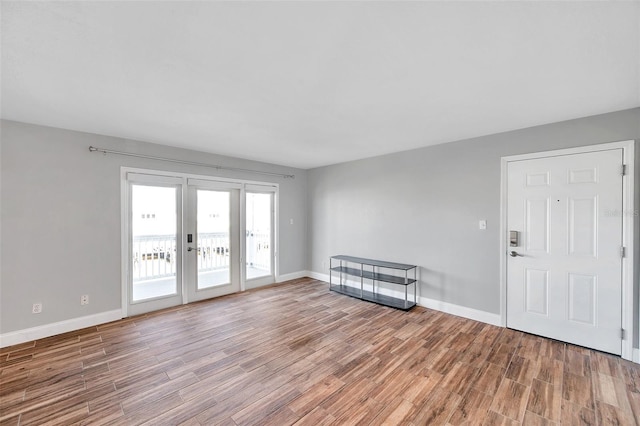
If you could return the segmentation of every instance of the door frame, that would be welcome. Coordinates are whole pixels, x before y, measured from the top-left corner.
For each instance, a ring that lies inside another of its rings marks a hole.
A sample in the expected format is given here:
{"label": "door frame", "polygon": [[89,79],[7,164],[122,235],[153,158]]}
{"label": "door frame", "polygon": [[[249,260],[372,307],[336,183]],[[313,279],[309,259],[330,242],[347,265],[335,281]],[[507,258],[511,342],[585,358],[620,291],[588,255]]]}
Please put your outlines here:
{"label": "door frame", "polygon": [[[275,282],[279,282],[279,228],[278,224],[279,212],[279,184],[274,182],[229,178],[191,173],[120,166],[120,207],[121,235],[121,314],[122,318],[128,317],[128,292],[130,245],[130,227],[129,220],[130,200],[129,187],[127,177],[128,173],[157,177],[178,178],[182,180],[181,202],[179,207],[184,219],[184,211],[187,201],[188,179],[231,184],[240,184],[240,203],[239,207],[240,221],[240,292],[246,291],[243,262],[245,257],[245,249],[243,236],[245,228],[244,222],[245,218],[244,205],[245,187],[250,186],[268,186],[274,188],[274,223],[274,248],[273,257]],[[183,267],[181,272],[182,292],[182,304],[189,303],[186,288],[186,271]],[[179,231],[180,235],[185,235],[185,224],[183,219]]]}
{"label": "door frame", "polygon": [[[244,185],[236,182],[222,182],[218,180],[209,180],[195,179],[188,177],[187,182],[187,192],[185,200],[185,211],[187,211],[183,225],[190,230],[195,230],[195,242],[192,244],[198,246],[197,210],[197,190],[207,190],[228,192],[230,204],[229,215],[230,222],[229,233],[230,254],[229,273],[229,283],[204,289],[197,289],[198,282],[197,259],[186,254],[184,262],[185,298],[182,303],[188,303],[222,296],[230,293],[224,293],[224,289],[237,287],[238,291],[243,291],[242,284],[242,275],[240,270],[243,247],[241,240],[240,220],[242,215],[239,210],[241,193]],[[188,289],[189,278],[195,279],[196,286],[192,289]],[[237,198],[235,207],[233,200]],[[237,234],[234,236],[234,229]]]}
{"label": "door frame", "polygon": [[622,340],[621,358],[639,363],[638,351],[633,349],[634,332],[640,333],[640,327],[636,327],[633,322],[634,288],[634,225],[636,213],[634,209],[635,155],[635,141],[630,139],[625,141],[615,142],[572,148],[530,153],[503,157],[501,159],[500,225],[499,229],[500,237],[499,259],[500,263],[500,323],[503,327],[507,327],[507,258],[508,250],[507,241],[508,237],[507,220],[507,181],[508,177],[507,170],[509,162],[585,153],[618,149],[622,149],[623,155],[623,163],[626,167],[625,174],[623,178],[623,193],[622,224],[623,230],[622,243],[625,248],[625,255],[622,259],[622,310],[621,327],[626,331],[625,336]]}
{"label": "door frame", "polygon": [[[241,282],[247,287],[242,290],[257,288],[261,286],[273,284],[278,282],[278,255],[277,250],[278,246],[277,218],[278,210],[276,207],[278,200],[278,193],[277,188],[269,185],[263,185],[248,184],[244,185],[241,202],[244,213],[244,221],[241,225],[243,242],[246,246],[246,193],[271,194],[271,239],[270,243],[272,247],[271,262],[271,274],[267,276],[254,278],[249,280],[246,276],[246,262],[242,262],[242,271],[244,278]],[[246,247],[243,253],[246,257]]]}
{"label": "door frame", "polygon": [[133,185],[146,185],[154,187],[176,187],[176,248],[177,252],[183,252],[183,233],[184,229],[181,225],[184,218],[184,188],[182,184],[182,179],[171,176],[143,174],[134,172],[129,172],[124,174],[123,188],[125,192],[123,202],[126,207],[123,218],[122,243],[127,262],[126,268],[127,272],[126,280],[123,282],[122,297],[126,302],[123,306],[123,314],[129,312],[130,304],[141,305],[148,302],[159,305],[158,309],[163,309],[174,305],[168,299],[172,298],[184,300],[184,263],[181,257],[176,258],[176,286],[179,293],[173,296],[169,295],[156,297],[135,302],[131,302],[132,292],[132,284],[129,274],[130,260],[132,249],[132,213],[131,208],[132,194],[131,189]]}

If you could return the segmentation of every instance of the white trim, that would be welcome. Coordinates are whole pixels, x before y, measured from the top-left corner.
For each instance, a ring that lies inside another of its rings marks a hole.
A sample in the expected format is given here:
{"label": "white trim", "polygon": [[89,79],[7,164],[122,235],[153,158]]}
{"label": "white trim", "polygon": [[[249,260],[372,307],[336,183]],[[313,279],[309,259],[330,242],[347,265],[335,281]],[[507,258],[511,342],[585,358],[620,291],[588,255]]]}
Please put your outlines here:
{"label": "white trim", "polygon": [[287,281],[308,277],[310,273],[309,271],[299,271],[291,273],[290,273],[277,276],[275,282],[277,283],[281,283]]}
{"label": "white trim", "polygon": [[260,185],[254,184],[245,184],[245,189],[247,192],[258,193],[272,193],[276,192],[278,188],[276,186],[272,185],[268,185],[264,184]]}
{"label": "white trim", "polygon": [[640,363],[640,349],[636,348],[633,348],[633,350],[632,361],[635,363]]}
{"label": "white trim", "polygon": [[158,185],[169,185],[167,186],[181,185],[183,182],[183,178],[179,177],[176,177],[165,175],[147,174],[135,173],[130,172],[126,174],[126,180],[134,182],[137,184],[147,184],[155,186]]}
{"label": "white trim", "polygon": [[129,264],[128,257],[130,251],[129,222],[129,195],[127,173],[128,173],[127,168],[121,167],[120,173],[121,181],[120,189],[121,203],[121,254],[120,258],[121,270],[121,312],[122,318],[126,318],[128,315],[128,273]]}
{"label": "white trim", "polygon": [[178,294],[164,296],[133,302],[128,299],[132,293],[132,282],[130,282],[129,269],[132,250],[132,231],[131,227],[132,219],[131,212],[132,192],[132,185],[145,185],[172,188],[176,189],[175,200],[177,212],[176,223],[176,247],[177,253],[184,253],[183,238],[184,225],[183,218],[186,197],[185,190],[186,177],[174,176],[170,173],[161,174],[149,173],[135,173],[122,166],[121,170],[125,180],[121,200],[124,207],[121,213],[123,218],[121,224],[121,240],[124,244],[121,256],[121,268],[127,272],[123,275],[122,288],[123,301],[121,307],[125,316],[136,315],[162,309],[180,304],[188,303],[187,295],[185,291],[184,256],[176,256],[176,277]]}
{"label": "white trim", "polygon": [[503,328],[507,326],[506,316],[507,308],[507,296],[506,292],[507,270],[507,263],[506,255],[508,247],[507,246],[507,211],[506,207],[507,197],[507,170],[508,162],[504,156],[501,160],[500,202],[500,222],[499,231],[500,235],[499,252],[500,284],[500,324]]}
{"label": "white trim", "polygon": [[[463,306],[428,298],[422,296],[418,296],[417,301],[417,305],[426,308],[465,318],[493,325],[500,326],[501,315]],[[404,293],[400,291],[383,288],[376,286],[380,293],[402,299],[404,298]],[[329,283],[329,275],[312,271],[308,271],[306,276]],[[359,288],[361,283],[351,280],[346,280],[345,284]],[[412,295],[409,295],[408,299],[412,300]]]}
{"label": "white trim", "polygon": [[[509,162],[533,159],[619,149],[623,150],[623,163],[627,166],[625,175],[623,179],[623,212],[634,212],[635,152],[635,140],[623,141],[573,148],[501,157],[500,246],[499,257],[500,265],[500,324],[506,327],[506,303],[507,265],[506,260],[508,231],[507,226],[507,166]],[[622,341],[621,358],[631,360],[634,356],[633,339],[634,333],[640,333],[640,328],[634,327],[633,318],[634,239],[634,214],[623,214],[623,244],[626,248],[626,257],[622,259],[622,316],[621,327],[629,331],[626,339]]]}
{"label": "white trim", "polygon": [[0,346],[1,348],[44,338],[81,329],[122,319],[122,311],[119,309],[71,319],[26,329],[5,333],[0,335]]}
{"label": "white trim", "polygon": [[[277,277],[279,270],[279,260],[278,256],[279,244],[279,228],[278,223],[279,199],[278,195],[279,191],[277,187],[264,185],[253,185],[245,184],[241,201],[242,217],[241,224],[242,253],[247,256],[246,240],[247,206],[247,194],[258,194],[270,196],[270,210],[271,222],[270,245],[272,249],[271,255],[269,259],[270,265],[270,274],[264,277],[250,278],[246,278],[246,260],[241,262],[241,268],[245,277],[243,291],[246,289],[253,289],[277,282]],[[254,189],[259,186],[262,188],[269,188],[269,191],[258,191]]]}
{"label": "white trim", "polygon": [[320,273],[313,271],[307,271],[307,276],[314,279],[328,283],[330,279],[328,274]]}
{"label": "white trim", "polygon": [[211,175],[206,175],[165,170],[158,170],[139,168],[125,166],[121,166],[121,170],[130,173],[135,173],[148,175],[167,176],[171,176],[183,178],[200,179],[207,181],[235,183],[240,183],[244,185],[248,184],[265,185],[275,186],[279,188],[279,183],[264,181],[259,181],[236,178],[228,178]]}
{"label": "white trim", "polygon": [[450,303],[419,296],[418,299],[418,304],[423,307],[439,311],[461,317],[497,326],[501,326],[501,318],[500,314],[496,314]]}
{"label": "white trim", "polygon": [[238,262],[240,285],[240,292],[244,292],[248,289],[247,285],[246,265],[245,267],[246,257],[246,185],[242,185],[240,190],[238,203],[239,211],[238,209],[239,231],[239,256]]}
{"label": "white trim", "polygon": [[220,187],[218,183],[203,183],[199,180],[188,180],[189,184],[186,187],[187,192],[184,206],[185,212],[183,224],[184,230],[183,235],[193,232],[195,238],[191,245],[198,245],[198,225],[197,221],[198,209],[198,193],[200,189],[217,191],[228,194],[229,204],[229,268],[230,272],[229,280],[226,284],[205,288],[198,288],[197,255],[183,252],[183,284],[186,297],[182,304],[214,298],[229,294],[241,292],[242,269],[241,264],[241,245],[243,232],[241,228],[242,220],[240,207],[242,186],[235,187],[225,186]]}
{"label": "white trim", "polygon": [[223,181],[210,180],[200,179],[187,178],[187,186],[195,186],[206,189],[221,190],[239,190],[243,187],[242,183],[231,182]]}
{"label": "white trim", "polygon": [[273,242],[274,250],[272,254],[273,268],[272,272],[275,282],[277,282],[280,272],[280,258],[279,254],[280,250],[280,233],[281,227],[279,222],[280,218],[280,194],[279,189],[273,194],[273,214],[272,221]]}
{"label": "white trim", "polygon": [[259,277],[248,280],[245,283],[245,290],[251,290],[266,286],[271,285],[276,283],[273,276],[269,275],[264,277]]}
{"label": "white trim", "polygon": [[623,279],[622,288],[622,328],[628,330],[627,335],[622,344],[622,358],[632,361],[633,355],[633,340],[634,330],[640,334],[640,327],[634,327],[634,305],[633,294],[634,296],[635,250],[634,243],[635,239],[634,230],[635,223],[634,196],[634,186],[636,173],[635,168],[635,141],[628,141],[623,148],[623,164],[626,165],[626,172],[623,181],[623,239],[622,243],[625,248],[625,256],[622,260],[622,275]]}

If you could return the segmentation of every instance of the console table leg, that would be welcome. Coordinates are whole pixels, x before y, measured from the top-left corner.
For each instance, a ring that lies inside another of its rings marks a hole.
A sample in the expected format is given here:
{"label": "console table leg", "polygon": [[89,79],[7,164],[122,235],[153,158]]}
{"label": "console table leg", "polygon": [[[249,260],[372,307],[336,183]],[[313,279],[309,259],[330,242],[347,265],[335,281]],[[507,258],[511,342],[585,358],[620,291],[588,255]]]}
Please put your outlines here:
{"label": "console table leg", "polygon": [[408,290],[408,272],[409,271],[405,270],[405,281],[404,285],[405,293],[404,306],[406,309],[408,302],[408,298],[407,294]]}
{"label": "console table leg", "polygon": [[417,268],[414,268],[414,305],[417,305]]}
{"label": "console table leg", "polygon": [[375,298],[375,291],[376,273],[376,267],[374,266],[372,266],[373,277],[372,280],[372,292]]}
{"label": "console table leg", "polygon": [[330,256],[330,266],[329,270],[330,280],[330,290],[332,286],[332,259]]}

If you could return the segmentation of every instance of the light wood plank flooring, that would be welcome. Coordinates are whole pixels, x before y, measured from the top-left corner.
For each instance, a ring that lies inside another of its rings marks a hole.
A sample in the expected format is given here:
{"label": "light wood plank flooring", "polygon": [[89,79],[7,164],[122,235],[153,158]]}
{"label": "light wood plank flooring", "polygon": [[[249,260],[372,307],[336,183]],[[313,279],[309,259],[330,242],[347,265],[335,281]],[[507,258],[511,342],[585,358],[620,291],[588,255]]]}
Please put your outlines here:
{"label": "light wood plank flooring", "polygon": [[606,354],[421,308],[403,312],[328,292],[328,285],[308,278],[272,287],[157,312],[0,350],[0,425],[61,424],[135,424],[186,425],[304,424],[317,426],[331,424],[486,425],[550,425],[554,424],[631,425],[640,422],[640,367]]}

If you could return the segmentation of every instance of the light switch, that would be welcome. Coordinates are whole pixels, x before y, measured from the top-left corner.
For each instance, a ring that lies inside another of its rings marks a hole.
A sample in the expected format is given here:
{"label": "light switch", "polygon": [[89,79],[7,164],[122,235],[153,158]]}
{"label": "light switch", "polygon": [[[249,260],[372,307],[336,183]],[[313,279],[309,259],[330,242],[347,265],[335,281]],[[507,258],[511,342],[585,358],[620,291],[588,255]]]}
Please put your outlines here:
{"label": "light switch", "polygon": [[487,221],[483,219],[479,221],[479,229],[482,230],[486,230],[487,228]]}
{"label": "light switch", "polygon": [[293,225],[294,224],[294,220],[292,217],[290,220],[290,225]]}

